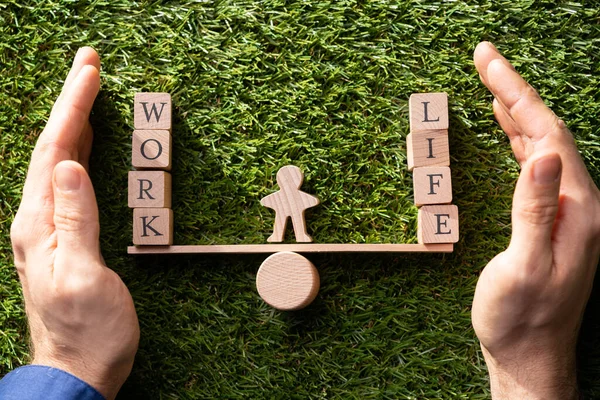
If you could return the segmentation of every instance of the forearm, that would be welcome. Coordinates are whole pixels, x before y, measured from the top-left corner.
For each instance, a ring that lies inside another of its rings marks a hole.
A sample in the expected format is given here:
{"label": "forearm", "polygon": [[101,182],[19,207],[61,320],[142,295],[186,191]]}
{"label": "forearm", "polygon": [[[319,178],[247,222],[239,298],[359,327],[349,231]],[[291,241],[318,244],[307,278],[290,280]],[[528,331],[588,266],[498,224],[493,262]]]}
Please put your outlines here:
{"label": "forearm", "polygon": [[489,373],[492,396],[493,400],[517,399],[542,400],[574,400],[580,398],[577,384],[575,362],[573,357],[563,358],[549,357],[545,355],[541,356],[520,354],[519,360],[508,360],[498,361],[487,354],[485,358]]}

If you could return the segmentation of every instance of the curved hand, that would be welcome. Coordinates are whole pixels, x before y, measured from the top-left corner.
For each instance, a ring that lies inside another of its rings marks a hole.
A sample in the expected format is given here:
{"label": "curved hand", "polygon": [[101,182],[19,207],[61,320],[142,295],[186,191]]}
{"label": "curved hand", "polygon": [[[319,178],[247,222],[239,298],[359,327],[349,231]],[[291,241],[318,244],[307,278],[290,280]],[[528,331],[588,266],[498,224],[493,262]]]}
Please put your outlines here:
{"label": "curved hand", "polygon": [[514,194],[512,214],[512,237],[508,249],[494,258],[483,271],[477,284],[472,313],[473,324],[489,369],[493,398],[561,399],[576,398],[575,348],[582,315],[590,293],[600,253],[600,194],[588,173],[567,127],[543,102],[534,89],[524,81],[510,64],[491,44],[484,42],[475,49],[474,60],[482,81],[494,95],[493,107],[496,118],[508,136],[514,153],[522,168]]}
{"label": "curved hand", "polygon": [[93,386],[108,399],[114,398],[131,370],[139,339],[139,326],[131,295],[118,275],[106,267],[100,252],[98,210],[92,184],[86,171],[92,144],[92,130],[88,117],[100,85],[100,59],[92,48],[82,48],[78,52],[60,95],[54,106],[46,127],[40,136],[34,150],[24,188],[22,201],[12,226],[11,233],[16,265],[23,288],[33,347],[33,363],[59,368],[77,376]]}

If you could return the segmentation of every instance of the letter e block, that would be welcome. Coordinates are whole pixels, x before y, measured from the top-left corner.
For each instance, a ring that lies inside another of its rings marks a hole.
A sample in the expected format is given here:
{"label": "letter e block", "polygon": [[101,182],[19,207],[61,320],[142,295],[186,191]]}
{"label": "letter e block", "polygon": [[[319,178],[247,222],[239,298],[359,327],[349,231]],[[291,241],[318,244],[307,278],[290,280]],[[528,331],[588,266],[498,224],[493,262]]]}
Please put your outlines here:
{"label": "letter e block", "polygon": [[139,209],[134,209],[133,234],[133,241],[134,245],[171,245],[173,241],[173,211],[168,208],[141,208]]}
{"label": "letter e block", "polygon": [[171,208],[171,174],[163,171],[130,171],[128,179],[128,204],[130,208]]}
{"label": "letter e block", "polygon": [[449,143],[447,130],[437,130],[407,134],[407,156],[408,168],[411,172],[415,167],[436,166],[449,166],[450,162]]}
{"label": "letter e block", "polygon": [[456,243],[459,239],[458,207],[454,205],[431,205],[420,207],[418,214],[418,242],[422,244],[441,243]]}
{"label": "letter e block", "polygon": [[136,93],[134,101],[134,126],[136,130],[149,130],[154,129],[171,131],[172,117],[172,106],[170,93],[145,93]]}
{"label": "letter e block", "polygon": [[156,169],[171,170],[171,142],[171,136],[169,132],[165,130],[136,130],[133,132],[132,147],[132,163],[133,167],[140,169],[149,168]]}
{"label": "letter e block", "polygon": [[435,204],[448,204],[452,202],[452,193],[451,172],[449,167],[422,167],[413,169],[413,178],[414,200],[416,206]]}
{"label": "letter e block", "polygon": [[410,96],[409,103],[410,133],[412,133],[430,130],[447,130],[449,126],[448,109],[448,97],[446,93],[415,93]]}

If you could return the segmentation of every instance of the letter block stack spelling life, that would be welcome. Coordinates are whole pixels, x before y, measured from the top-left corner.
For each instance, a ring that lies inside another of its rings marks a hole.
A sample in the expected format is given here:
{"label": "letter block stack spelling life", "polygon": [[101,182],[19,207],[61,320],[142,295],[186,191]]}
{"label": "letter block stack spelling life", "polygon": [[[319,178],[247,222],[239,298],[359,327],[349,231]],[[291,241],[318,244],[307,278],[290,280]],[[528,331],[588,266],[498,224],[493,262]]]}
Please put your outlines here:
{"label": "letter block stack spelling life", "polygon": [[411,95],[409,102],[410,126],[410,133],[407,137],[407,154],[409,170],[413,171],[414,203],[419,208],[418,219],[418,240],[420,244],[443,243],[456,243],[459,238],[458,207],[452,204],[452,185],[451,181],[448,130],[449,125],[448,110],[448,98],[446,93],[416,93]]}
{"label": "letter block stack spelling life", "polygon": [[134,103],[134,128],[132,143],[132,165],[137,170],[129,172],[128,183],[128,206],[133,209],[133,244],[138,245],[171,245],[173,240],[173,213],[171,209],[171,174],[166,171],[171,171],[172,148],[171,127],[172,121],[171,114],[172,110],[171,97],[168,93],[136,93]]}

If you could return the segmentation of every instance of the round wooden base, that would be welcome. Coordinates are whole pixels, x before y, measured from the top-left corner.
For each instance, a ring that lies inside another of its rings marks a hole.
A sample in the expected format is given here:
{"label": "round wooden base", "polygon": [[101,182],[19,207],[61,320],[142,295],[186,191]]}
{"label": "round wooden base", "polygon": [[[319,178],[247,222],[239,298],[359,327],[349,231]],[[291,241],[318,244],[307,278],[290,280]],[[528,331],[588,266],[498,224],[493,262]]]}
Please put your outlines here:
{"label": "round wooden base", "polygon": [[317,270],[309,260],[299,254],[292,252],[279,252],[268,257],[262,264],[257,273],[256,282],[258,292],[261,297],[266,303],[279,310],[285,311],[302,309],[311,303],[315,298],[318,293],[320,286],[320,278]]}

